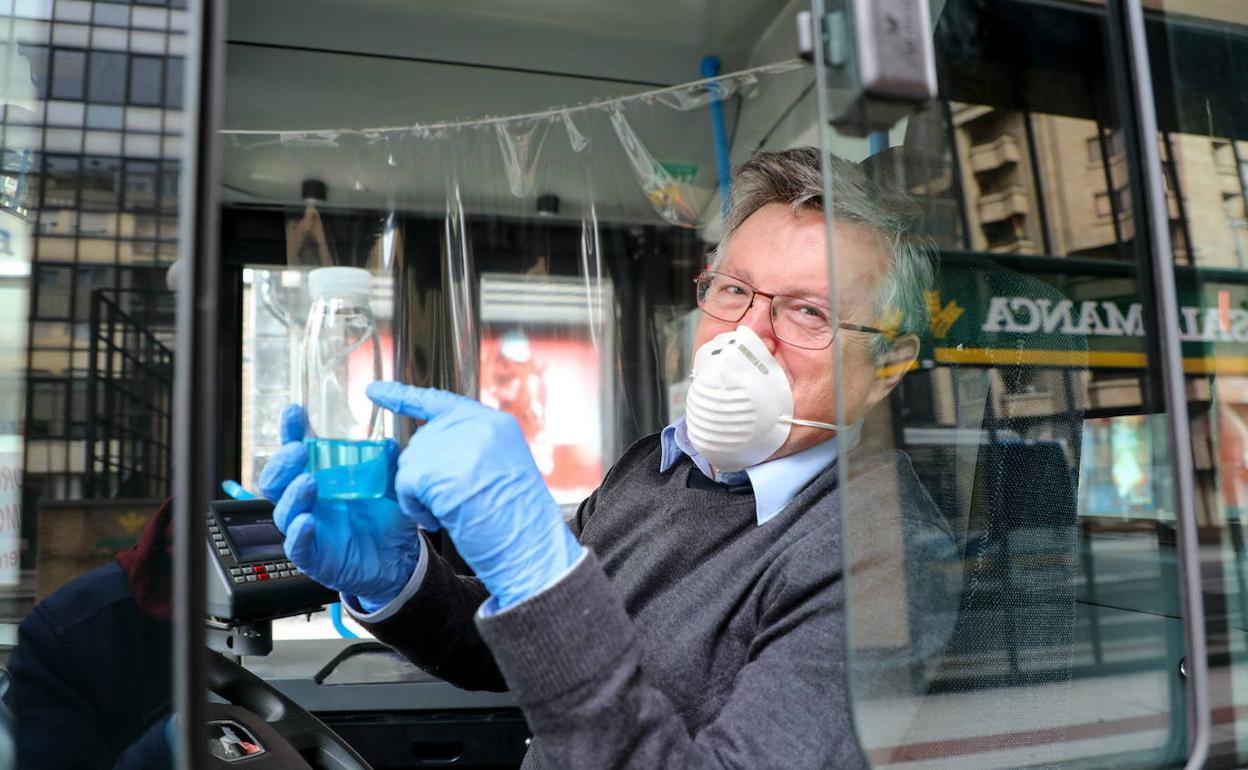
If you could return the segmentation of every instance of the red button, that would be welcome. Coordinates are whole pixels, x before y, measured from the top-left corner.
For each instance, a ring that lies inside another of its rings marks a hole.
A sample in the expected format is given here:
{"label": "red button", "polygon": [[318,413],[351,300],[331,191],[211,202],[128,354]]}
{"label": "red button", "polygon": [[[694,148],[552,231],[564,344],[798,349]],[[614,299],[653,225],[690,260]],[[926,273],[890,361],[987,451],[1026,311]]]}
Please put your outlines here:
{"label": "red button", "polygon": [[258,575],[258,579],[259,581],[263,581],[268,580],[270,576],[266,573],[262,573]]}
{"label": "red button", "polygon": [[261,565],[254,565],[253,570],[257,573],[263,574],[265,572],[265,568]]}

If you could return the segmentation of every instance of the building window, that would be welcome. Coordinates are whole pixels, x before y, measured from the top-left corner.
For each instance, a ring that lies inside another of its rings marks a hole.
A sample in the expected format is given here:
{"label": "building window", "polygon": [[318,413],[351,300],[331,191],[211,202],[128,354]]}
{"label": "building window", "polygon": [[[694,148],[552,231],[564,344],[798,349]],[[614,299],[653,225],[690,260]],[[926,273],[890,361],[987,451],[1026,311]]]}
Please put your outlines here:
{"label": "building window", "polygon": [[122,104],[125,100],[125,89],[127,56],[123,53],[95,51],[91,53],[88,92],[88,101],[111,104]]}
{"label": "building window", "polygon": [[116,158],[86,157],[83,161],[82,176],[81,205],[83,209],[96,210],[115,210],[120,206],[121,186],[121,160]]}
{"label": "building window", "polygon": [[130,61],[130,78],[129,103],[136,105],[151,106],[161,106],[163,98],[163,60],[157,57],[139,56],[133,56]]}
{"label": "building window", "polygon": [[107,290],[113,288],[117,279],[115,269],[111,267],[96,267],[79,267],[77,276],[75,316],[80,320],[89,320],[94,292],[98,290]]}
{"label": "building window", "polygon": [[43,208],[48,209],[64,208],[69,209],[77,209],[77,188],[80,175],[80,158],[76,156],[46,155],[44,167],[44,197]]}
{"label": "building window", "polygon": [[1095,212],[1098,217],[1107,217],[1111,216],[1112,212],[1108,193],[1101,192],[1094,195]]}
{"label": "building window", "polygon": [[165,84],[165,106],[172,109],[183,109],[184,59],[179,57],[169,58]]}
{"label": "building window", "polygon": [[179,161],[166,161],[162,164],[160,178],[160,191],[161,197],[160,206],[161,212],[177,215],[179,205],[180,165]]}
{"label": "building window", "polygon": [[[1111,160],[1125,152],[1125,139],[1122,131],[1116,130],[1104,132],[1105,151]],[[1086,140],[1087,157],[1089,162],[1094,163],[1102,162],[1101,142],[1095,134]]]}
{"label": "building window", "polygon": [[36,94],[39,99],[48,99],[48,76],[49,48],[42,46],[19,44],[18,49],[19,57],[24,57],[29,66],[31,81],[35,88]]}
{"label": "building window", "polygon": [[103,2],[95,2],[93,19],[95,24],[106,26],[126,27],[129,25],[130,9],[128,5]]}
{"label": "building window", "polygon": [[1211,140],[1211,148],[1215,165],[1220,168],[1228,168],[1234,170],[1235,164],[1234,153],[1230,141],[1222,140]]}
{"label": "building window", "polygon": [[35,311],[36,317],[42,319],[68,319],[71,314],[72,268],[67,266],[41,266],[36,269],[36,279],[37,293]]}
{"label": "building window", "polygon": [[65,435],[65,403],[66,389],[64,381],[33,381],[31,385],[30,413],[27,425],[27,435],[31,438],[59,438]]}
{"label": "building window", "polygon": [[128,210],[149,211],[154,211],[157,204],[157,187],[158,163],[151,161],[130,160],[125,163],[124,209]]}
{"label": "building window", "polygon": [[87,54],[83,51],[57,49],[53,53],[51,98],[78,101],[83,100],[84,82]]}

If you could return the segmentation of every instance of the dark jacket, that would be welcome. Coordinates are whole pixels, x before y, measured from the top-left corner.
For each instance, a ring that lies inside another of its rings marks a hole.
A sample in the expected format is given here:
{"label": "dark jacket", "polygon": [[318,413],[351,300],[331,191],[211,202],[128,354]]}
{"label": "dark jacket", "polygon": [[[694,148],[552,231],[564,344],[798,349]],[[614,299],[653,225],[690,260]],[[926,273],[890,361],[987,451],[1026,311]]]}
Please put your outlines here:
{"label": "dark jacket", "polygon": [[15,717],[17,768],[156,770],[173,767],[165,723],[172,712],[172,628],[168,618],[168,504],[153,519],[136,548],[111,563],[72,580],[39,603],[19,627],[18,642],[9,662],[11,685],[4,698]]}
{"label": "dark jacket", "polygon": [[[660,440],[654,435],[631,446],[577,513],[571,527],[592,553],[555,586],[495,616],[473,618],[486,593],[478,580],[456,576],[450,564],[432,552],[420,590],[395,615],[369,626],[373,633],[431,673],[468,688],[511,688],[536,735],[525,768],[865,768],[851,725],[844,617],[846,589],[836,465],[819,475],[775,518],[759,527],[752,492],[733,491],[707,481],[686,457],[666,473],[659,473]],[[866,544],[854,555],[854,584],[866,588],[875,580],[902,584],[902,618],[911,617],[908,644],[873,665],[913,668],[941,655],[957,612],[957,571],[941,569],[958,560],[954,537],[902,454],[890,452],[874,456],[851,455],[853,486],[879,530],[898,533]]]}

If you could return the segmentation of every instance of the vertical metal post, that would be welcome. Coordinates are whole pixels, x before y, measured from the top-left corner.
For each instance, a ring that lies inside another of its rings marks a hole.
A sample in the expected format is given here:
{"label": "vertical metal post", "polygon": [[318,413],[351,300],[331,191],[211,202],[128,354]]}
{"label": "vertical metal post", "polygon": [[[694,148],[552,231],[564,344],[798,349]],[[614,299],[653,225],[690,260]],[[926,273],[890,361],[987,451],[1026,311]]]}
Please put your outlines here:
{"label": "vertical metal post", "polygon": [[1120,27],[1124,41],[1131,103],[1137,137],[1137,184],[1145,205],[1147,237],[1153,282],[1156,292],[1163,392],[1174,477],[1174,504],[1177,521],[1177,538],[1187,666],[1187,698],[1188,755],[1185,768],[1201,768],[1206,762],[1210,744],[1211,722],[1208,667],[1198,531],[1195,507],[1194,473],[1179,333],[1179,316],[1173,257],[1158,141],[1158,129],[1141,0],[1116,0],[1109,4],[1109,23]]}
{"label": "vertical metal post", "polygon": [[1036,197],[1037,209],[1041,233],[1041,246],[1044,254],[1048,256],[1056,256],[1053,252],[1052,247],[1045,192],[1043,186],[1035,133],[1033,122],[1033,113],[1029,110],[1024,110],[1022,116],[1028,150],[1028,154],[1034,193]]}
{"label": "vertical metal post", "polygon": [[[1164,161],[1166,172],[1173,188],[1170,192],[1174,195],[1178,217],[1184,242],[1185,262],[1190,265],[1195,265],[1194,247],[1190,230],[1188,217],[1177,166],[1174,160],[1174,152],[1170,132],[1163,132],[1162,136],[1166,149],[1166,156]],[[1166,211],[1168,217],[1168,205]]]}
{"label": "vertical metal post", "polygon": [[[1235,167],[1235,175],[1240,191],[1241,200],[1239,221],[1243,223],[1248,217],[1248,183],[1245,179],[1245,167],[1243,158],[1239,150],[1239,140],[1232,137],[1229,140]],[[1244,254],[1239,236],[1235,234],[1236,241],[1235,245],[1238,267],[1242,269],[1248,266],[1248,255]]]}
{"label": "vertical metal post", "polygon": [[953,174],[954,192],[958,205],[960,220],[962,227],[962,236],[961,243],[962,247],[969,250],[973,245],[970,220],[957,136],[957,128],[953,119],[950,103],[946,98],[939,101],[949,139],[950,161]]}
{"label": "vertical metal post", "polygon": [[179,247],[184,264],[177,294],[177,336],[173,408],[174,530],[174,679],[179,768],[201,767],[200,754],[207,744],[204,718],[206,654],[204,618],[205,530],[204,518],[215,484],[216,437],[218,432],[217,333],[220,270],[219,205],[220,142],[216,138],[223,108],[225,0],[193,0],[191,4],[185,88],[185,156],[180,183]]}
{"label": "vertical metal post", "polygon": [[100,303],[94,300],[91,304],[89,324],[90,334],[88,352],[88,368],[85,425],[85,476],[82,493],[84,497],[89,499],[98,495],[96,472],[97,422],[94,417],[98,410],[97,406],[99,395],[99,369]]}
{"label": "vertical metal post", "polygon": [[1116,251],[1125,261],[1128,257],[1122,231],[1122,213],[1118,198],[1111,166],[1111,158],[1105,136],[1105,129],[1103,124],[1098,118],[1096,127],[1098,146],[1101,155],[1103,175],[1106,183],[1106,192],[1111,214],[1111,221],[1114,233]]}

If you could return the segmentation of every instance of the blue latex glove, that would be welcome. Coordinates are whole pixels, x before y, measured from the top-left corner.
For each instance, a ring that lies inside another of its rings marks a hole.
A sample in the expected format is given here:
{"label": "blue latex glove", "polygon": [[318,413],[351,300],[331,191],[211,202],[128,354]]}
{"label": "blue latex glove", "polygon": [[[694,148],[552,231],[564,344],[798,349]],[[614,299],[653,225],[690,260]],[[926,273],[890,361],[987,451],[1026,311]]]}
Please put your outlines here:
{"label": "blue latex glove", "polygon": [[245,488],[235,480],[226,480],[221,483],[221,488],[226,495],[235,500],[248,500],[257,499],[257,496]]}
{"label": "blue latex glove", "polygon": [[368,386],[367,393],[375,403],[400,415],[429,421],[417,430],[400,456],[394,487],[403,511],[430,529],[436,524],[446,529],[464,560],[470,565],[502,610],[530,597],[557,581],[583,552],[549,492],[514,417],[464,397],[436,389],[418,388],[391,382],[377,382]]}
{"label": "blue latex glove", "polygon": [[[365,610],[374,612],[399,594],[413,573],[422,547],[415,520],[401,513],[390,491],[390,497],[359,500],[318,500],[315,478],[303,472],[307,462],[307,450],[303,440],[306,429],[306,412],[300,405],[287,405],[281,414],[280,435],[283,444],[262,470],[258,483],[261,494],[275,502],[274,522],[286,537],[285,550],[289,559],[317,582],[346,594],[356,596]],[[391,467],[399,452],[396,441],[386,441]]]}
{"label": "blue latex glove", "polygon": [[358,598],[363,609],[371,612],[383,607],[400,594],[414,572],[422,548],[417,522],[402,512],[395,500],[388,497],[355,500],[317,499],[315,479],[307,473],[298,475],[286,488],[274,508],[274,523],[285,536],[284,548],[289,559],[318,583]]}
{"label": "blue latex glove", "polygon": [[307,448],[303,441],[306,431],[306,412],[302,406],[295,404],[289,404],[283,410],[280,417],[279,434],[281,445],[278,451],[271,457],[262,470],[257,483],[261,495],[267,499],[276,502],[291,482],[306,469],[308,461]]}

